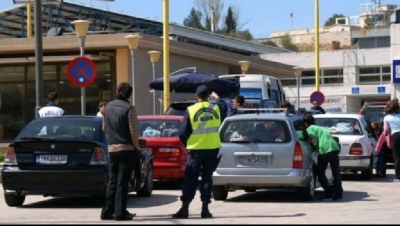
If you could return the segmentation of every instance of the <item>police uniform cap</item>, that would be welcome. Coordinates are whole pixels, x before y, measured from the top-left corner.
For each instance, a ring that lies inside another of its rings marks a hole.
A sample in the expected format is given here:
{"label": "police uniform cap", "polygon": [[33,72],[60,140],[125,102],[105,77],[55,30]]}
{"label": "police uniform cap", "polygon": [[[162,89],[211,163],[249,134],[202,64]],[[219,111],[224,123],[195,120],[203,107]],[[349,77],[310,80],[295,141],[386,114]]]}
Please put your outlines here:
{"label": "police uniform cap", "polygon": [[206,97],[211,94],[210,93],[210,92],[207,86],[203,85],[201,85],[197,87],[196,91],[196,95],[200,97]]}

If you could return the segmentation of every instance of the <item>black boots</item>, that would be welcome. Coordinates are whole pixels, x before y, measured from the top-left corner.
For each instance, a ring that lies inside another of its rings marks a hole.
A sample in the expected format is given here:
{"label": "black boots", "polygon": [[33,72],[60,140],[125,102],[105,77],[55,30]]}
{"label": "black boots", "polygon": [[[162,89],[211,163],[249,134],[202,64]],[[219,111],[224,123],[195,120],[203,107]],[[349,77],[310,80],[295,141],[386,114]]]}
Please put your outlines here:
{"label": "black boots", "polygon": [[201,218],[211,218],[213,217],[209,210],[208,205],[210,204],[207,202],[203,202],[202,207]]}
{"label": "black boots", "polygon": [[[191,203],[186,201],[182,203],[182,207],[176,213],[172,215],[172,218],[180,219],[184,219],[188,218],[189,214],[189,204]],[[211,218],[213,217],[208,208],[209,202],[203,202],[201,216],[201,218]]]}
{"label": "black boots", "polygon": [[174,215],[173,213],[172,218],[180,219],[184,219],[188,218],[189,212],[189,208],[188,210],[190,202],[184,201],[182,202],[182,206]]}

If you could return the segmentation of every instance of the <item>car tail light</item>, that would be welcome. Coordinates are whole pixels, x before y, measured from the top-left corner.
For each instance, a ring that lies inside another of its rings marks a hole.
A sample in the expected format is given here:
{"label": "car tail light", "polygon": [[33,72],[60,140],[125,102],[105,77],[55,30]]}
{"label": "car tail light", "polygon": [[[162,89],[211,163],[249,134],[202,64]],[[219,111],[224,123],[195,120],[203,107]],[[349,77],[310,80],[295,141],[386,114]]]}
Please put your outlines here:
{"label": "car tail light", "polygon": [[180,149],[174,148],[160,148],[159,151],[161,153],[169,153],[169,156],[172,157],[179,157],[180,155]]}
{"label": "car tail light", "polygon": [[296,169],[302,169],[303,167],[303,155],[301,146],[299,142],[296,142],[294,150],[293,163],[293,168]]}
{"label": "car tail light", "polygon": [[94,150],[91,161],[90,160],[90,165],[105,165],[106,163],[106,158],[105,153],[103,149],[99,147],[96,147]]}
{"label": "car tail light", "polygon": [[17,160],[15,151],[14,147],[8,147],[4,162],[6,164],[15,165],[17,164]]}
{"label": "car tail light", "polygon": [[349,151],[349,154],[352,155],[362,155],[363,153],[362,145],[359,143],[353,143]]}
{"label": "car tail light", "polygon": [[360,115],[364,115],[363,114],[365,110],[365,108],[361,108],[359,112]]}

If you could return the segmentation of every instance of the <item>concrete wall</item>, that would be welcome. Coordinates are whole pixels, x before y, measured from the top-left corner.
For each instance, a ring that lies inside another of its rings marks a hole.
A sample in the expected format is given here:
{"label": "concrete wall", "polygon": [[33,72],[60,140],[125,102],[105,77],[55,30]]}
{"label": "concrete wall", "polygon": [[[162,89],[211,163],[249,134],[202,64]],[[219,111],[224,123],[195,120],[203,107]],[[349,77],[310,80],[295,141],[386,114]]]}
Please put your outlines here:
{"label": "concrete wall", "polygon": [[[152,66],[147,52],[151,50],[145,49],[140,49],[135,52],[135,83],[134,87],[135,91],[135,100],[134,102],[137,107],[138,114],[152,114],[153,110],[153,98],[152,93],[149,92],[148,84],[152,79]],[[197,71],[213,75],[228,74],[229,69],[228,65],[222,65],[205,60],[197,59],[171,54],[170,65],[170,72],[173,72],[179,69],[187,67],[197,67]],[[131,73],[130,52],[125,49],[118,49],[116,58],[117,62],[117,85],[121,82],[131,82]],[[193,94],[181,94],[171,93],[171,101],[182,99],[192,99],[194,98]],[[162,77],[163,73],[162,55],[159,62],[156,66],[156,78]],[[162,91],[156,91],[156,113],[160,113],[160,102],[158,101],[162,96]]]}

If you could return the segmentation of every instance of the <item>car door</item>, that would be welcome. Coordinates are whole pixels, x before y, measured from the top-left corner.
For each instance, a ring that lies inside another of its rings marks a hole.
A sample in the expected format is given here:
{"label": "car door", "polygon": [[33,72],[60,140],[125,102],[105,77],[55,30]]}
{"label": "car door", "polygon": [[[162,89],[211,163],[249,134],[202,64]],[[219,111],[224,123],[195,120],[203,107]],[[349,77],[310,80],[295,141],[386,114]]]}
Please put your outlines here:
{"label": "car door", "polygon": [[368,126],[367,121],[366,123],[365,117],[361,117],[360,120],[363,128],[360,129],[362,129],[364,134],[365,134],[365,140],[364,138],[367,147],[369,151],[368,153],[374,153],[375,145],[376,147],[376,142],[377,142],[375,137],[373,136],[372,131],[367,130]]}

